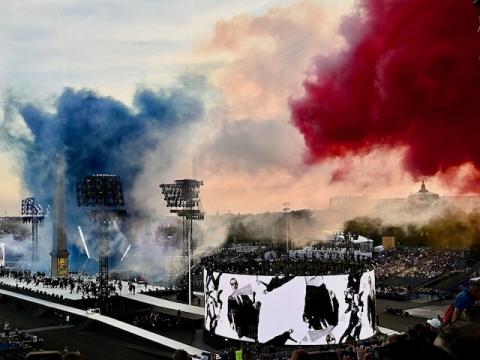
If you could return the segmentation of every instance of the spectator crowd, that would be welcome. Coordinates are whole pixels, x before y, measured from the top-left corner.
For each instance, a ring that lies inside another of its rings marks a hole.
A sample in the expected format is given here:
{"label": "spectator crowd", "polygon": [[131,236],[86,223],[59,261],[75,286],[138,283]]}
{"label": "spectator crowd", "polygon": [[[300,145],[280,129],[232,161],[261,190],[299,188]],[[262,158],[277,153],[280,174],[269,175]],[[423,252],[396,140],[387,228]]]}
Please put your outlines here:
{"label": "spectator crowd", "polygon": [[437,319],[432,319],[422,324],[418,324],[412,327],[405,333],[387,336],[380,335],[370,340],[348,344],[323,346],[320,351],[318,347],[295,349],[267,347],[260,344],[252,344],[246,343],[232,347],[221,354],[221,359],[234,360],[241,354],[242,359],[315,360],[386,360],[425,359],[448,360],[463,360],[479,358],[478,341],[480,337],[480,324],[460,321],[449,325],[444,325]]}
{"label": "spectator crowd", "polygon": [[12,330],[10,323],[6,321],[2,323],[0,321],[0,358],[2,358],[2,353],[8,352],[25,353],[34,350],[39,350],[43,348],[43,339],[37,336],[23,331],[16,328]]}
{"label": "spectator crowd", "polygon": [[250,252],[246,252],[243,248],[238,248],[234,246],[221,249],[211,254],[200,259],[195,265],[194,270],[199,275],[205,268],[210,271],[229,273],[263,275],[299,275],[297,276],[325,274],[324,275],[346,274],[353,272],[365,271],[372,270],[374,263],[368,258],[358,259],[354,259],[349,251],[328,252],[328,256],[310,257],[302,257],[290,258],[286,256],[277,256],[270,251],[266,252],[264,247],[252,248]]}
{"label": "spectator crowd", "polygon": [[434,278],[446,273],[457,273],[464,270],[472,263],[471,250],[463,249],[438,249],[426,247],[398,247],[400,248],[390,249],[384,252],[377,262],[376,271],[376,275],[377,279],[383,279],[391,277],[412,277],[428,279]]}
{"label": "spectator crowd", "polygon": [[323,244],[313,245],[312,249],[316,250],[317,256],[308,256],[311,252],[306,251],[304,256],[298,257],[298,250],[295,256],[278,256],[275,251],[268,251],[266,247],[254,244],[242,245],[231,244],[227,247],[221,248],[197,261],[194,267],[194,286],[199,291],[203,289],[203,269],[210,271],[227,273],[278,276],[286,275],[297,276],[346,274],[371,270],[375,270],[377,293],[378,297],[400,300],[422,299],[429,301],[448,299],[454,296],[452,292],[436,288],[428,284],[429,280],[445,278],[445,280],[470,268],[479,257],[477,252],[467,249],[438,249],[422,247],[400,247],[386,251],[372,258],[363,256],[359,259],[353,257],[353,249],[347,247],[344,243],[337,251],[329,245]]}
{"label": "spectator crowd", "polygon": [[385,285],[384,284],[376,286],[376,293],[377,297],[388,299],[401,300],[409,300],[421,298],[424,298],[429,301],[434,301],[448,299],[454,295],[451,293],[437,289],[429,287],[420,287],[393,285]]}

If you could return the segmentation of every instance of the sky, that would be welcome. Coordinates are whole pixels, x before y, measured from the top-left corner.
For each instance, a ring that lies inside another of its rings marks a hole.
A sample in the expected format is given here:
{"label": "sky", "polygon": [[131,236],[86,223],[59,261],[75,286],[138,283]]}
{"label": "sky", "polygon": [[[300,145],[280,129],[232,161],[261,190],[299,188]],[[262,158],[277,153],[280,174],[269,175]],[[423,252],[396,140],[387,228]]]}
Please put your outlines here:
{"label": "sky", "polygon": [[[140,142],[148,140],[143,148],[130,139],[127,146],[132,152],[122,152],[123,160],[135,168],[129,190],[137,208],[147,211],[156,211],[163,206],[158,184],[192,176],[205,181],[200,193],[206,213],[255,213],[281,210],[283,202],[288,201],[292,209],[327,207],[329,196],[360,195],[371,197],[404,197],[419,188],[420,178],[425,178],[430,189],[442,194],[455,193],[452,185],[462,173],[470,174],[472,166],[467,159],[451,167],[433,169],[423,173],[400,165],[411,153],[408,141],[385,147],[383,142],[367,147],[352,144],[359,152],[324,152],[318,150],[324,143],[333,143],[331,138],[310,136],[309,129],[317,129],[315,120],[304,114],[315,113],[316,93],[304,88],[305,80],[321,82],[322,75],[342,63],[355,47],[356,41],[369,30],[352,26],[361,15],[353,0],[254,0],[126,1],[20,0],[15,2],[2,0],[0,42],[2,49],[0,60],[0,94],[3,107],[0,113],[0,212],[12,215],[18,214],[21,198],[38,191],[49,183],[33,181],[32,177],[43,178],[41,165],[32,173],[32,152],[26,151],[33,144],[43,157],[54,157],[49,144],[57,142],[60,133],[47,127],[37,126],[38,122],[73,121],[86,118],[71,112],[82,112],[83,100],[92,97],[106,106],[88,113],[92,118],[101,117],[106,108],[120,111],[128,121],[151,121],[147,128],[150,136],[139,135]],[[83,136],[102,141],[102,135],[88,132],[88,127]],[[158,104],[172,112],[160,118]],[[110,113],[103,118],[115,124],[116,118]],[[126,165],[120,169],[127,175],[130,170]],[[67,148],[74,143],[61,143]],[[363,0],[367,4],[379,1]]]}

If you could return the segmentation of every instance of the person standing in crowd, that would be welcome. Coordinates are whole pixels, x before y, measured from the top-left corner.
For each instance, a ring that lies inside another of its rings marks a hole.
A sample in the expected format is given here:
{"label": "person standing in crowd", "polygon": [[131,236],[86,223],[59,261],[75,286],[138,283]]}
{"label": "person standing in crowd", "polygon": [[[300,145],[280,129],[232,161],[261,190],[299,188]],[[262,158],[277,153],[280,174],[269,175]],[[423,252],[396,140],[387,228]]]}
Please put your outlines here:
{"label": "person standing in crowd", "polygon": [[454,322],[461,319],[468,319],[469,312],[474,305],[477,300],[480,300],[480,278],[474,278],[470,280],[468,286],[461,292],[456,296],[453,305],[454,309],[451,321]]}

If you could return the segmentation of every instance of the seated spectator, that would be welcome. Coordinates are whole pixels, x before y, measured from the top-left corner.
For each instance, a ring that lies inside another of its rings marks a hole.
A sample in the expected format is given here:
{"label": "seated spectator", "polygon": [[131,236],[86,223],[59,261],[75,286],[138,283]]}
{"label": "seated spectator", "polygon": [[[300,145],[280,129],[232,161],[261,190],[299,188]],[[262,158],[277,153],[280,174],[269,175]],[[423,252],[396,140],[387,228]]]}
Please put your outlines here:
{"label": "seated spectator", "polygon": [[304,350],[302,349],[298,349],[294,351],[291,356],[291,360],[307,360],[308,358],[308,353]]}
{"label": "seated spectator", "polygon": [[480,334],[480,324],[467,322],[456,322],[441,329],[436,339],[435,339],[434,344],[444,350],[457,360],[471,359],[478,358]]}
{"label": "seated spectator", "polygon": [[173,356],[173,360],[191,360],[192,358],[185,350],[181,349],[180,349],[176,351]]}
{"label": "seated spectator", "polygon": [[436,333],[437,335],[442,326],[442,322],[437,318],[433,318],[426,321],[428,327],[430,331]]}
{"label": "seated spectator", "polygon": [[62,360],[81,360],[83,359],[80,352],[78,351],[74,352],[68,352],[64,354],[63,353]]}
{"label": "seated spectator", "polygon": [[438,347],[424,341],[412,340],[402,338],[401,340],[382,346],[373,348],[373,358],[377,360],[403,360],[407,359],[411,360],[422,359],[449,360],[455,360],[449,353]]}
{"label": "seated spectator", "polygon": [[[426,342],[432,344],[438,334],[438,331],[435,331],[431,330],[431,325],[427,324],[416,324],[413,328],[409,329],[408,334],[408,339],[413,340],[421,342]],[[432,320],[436,320],[439,322],[437,318]],[[437,325],[436,321],[434,324]]]}

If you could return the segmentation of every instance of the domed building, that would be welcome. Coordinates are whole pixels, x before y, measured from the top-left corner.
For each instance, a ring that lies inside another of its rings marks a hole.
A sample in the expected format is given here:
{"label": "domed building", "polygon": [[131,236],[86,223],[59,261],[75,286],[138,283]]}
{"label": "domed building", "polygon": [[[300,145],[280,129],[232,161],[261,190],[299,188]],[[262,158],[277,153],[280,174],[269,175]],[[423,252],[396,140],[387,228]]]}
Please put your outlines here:
{"label": "domed building", "polygon": [[431,206],[437,203],[440,198],[439,194],[428,191],[426,187],[425,183],[422,179],[421,189],[417,192],[410,194],[408,198],[408,205],[415,208],[422,208]]}

